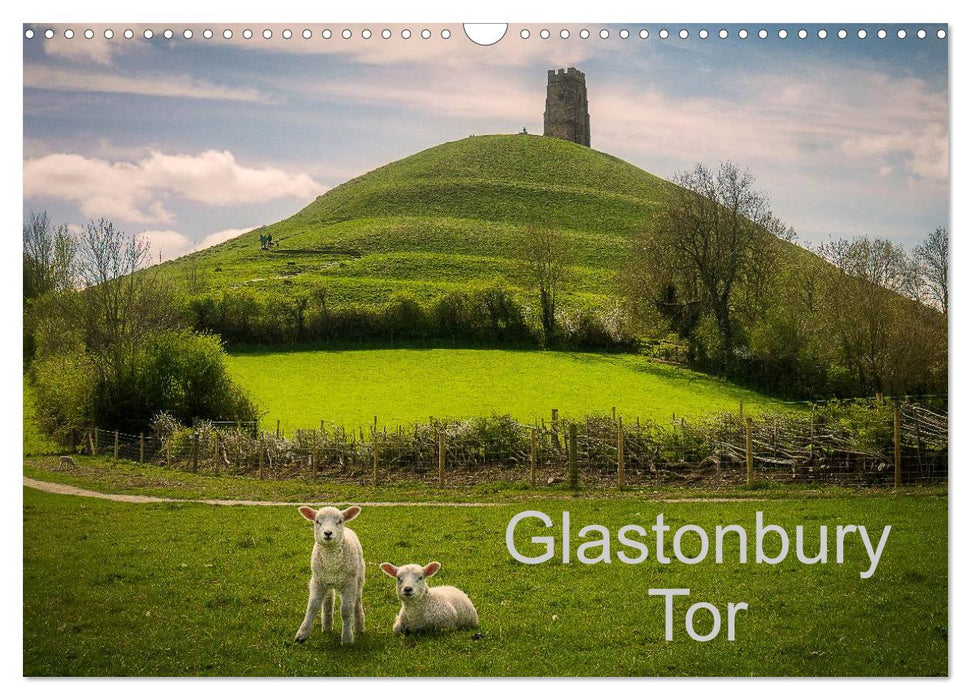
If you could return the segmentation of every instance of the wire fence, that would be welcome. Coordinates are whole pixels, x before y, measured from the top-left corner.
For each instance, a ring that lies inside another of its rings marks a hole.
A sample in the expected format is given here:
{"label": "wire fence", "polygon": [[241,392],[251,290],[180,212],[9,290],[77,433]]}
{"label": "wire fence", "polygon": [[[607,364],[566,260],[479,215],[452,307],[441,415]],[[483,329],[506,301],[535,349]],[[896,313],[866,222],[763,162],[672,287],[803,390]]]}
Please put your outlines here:
{"label": "wire fence", "polygon": [[938,483],[946,480],[948,471],[948,414],[914,402],[872,401],[818,404],[807,410],[746,416],[742,411],[691,418],[672,417],[670,422],[641,421],[627,422],[617,415],[589,416],[578,420],[559,418],[554,410],[551,420],[526,425],[506,416],[460,420],[437,420],[379,429],[376,424],[354,430],[322,423],[319,429],[299,429],[288,435],[260,431],[255,423],[200,421],[185,427],[166,417],[158,420],[150,433],[135,435],[99,429],[89,431],[77,448],[82,453],[164,465],[193,472],[245,475],[276,479],[309,478],[345,483],[380,483],[417,480],[440,486],[496,482],[524,482],[536,486],[564,483],[577,488],[612,485],[642,487],[657,483],[736,485],[757,481],[860,485]]}

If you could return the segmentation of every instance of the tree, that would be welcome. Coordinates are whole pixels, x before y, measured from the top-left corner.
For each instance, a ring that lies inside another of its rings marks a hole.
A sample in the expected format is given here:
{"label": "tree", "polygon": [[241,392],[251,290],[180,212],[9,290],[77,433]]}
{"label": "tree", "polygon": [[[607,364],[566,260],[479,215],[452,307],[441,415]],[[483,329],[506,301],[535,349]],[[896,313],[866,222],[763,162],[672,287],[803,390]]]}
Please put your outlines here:
{"label": "tree", "polygon": [[839,361],[852,373],[858,391],[882,393],[919,390],[934,386],[939,388],[941,376],[946,377],[946,325],[938,312],[905,299],[913,290],[913,260],[900,245],[887,240],[862,238],[832,240],[818,248],[819,254],[832,264],[828,276],[824,317],[825,337],[834,341],[839,349]]}
{"label": "tree", "polygon": [[531,287],[538,295],[541,319],[545,343],[548,347],[554,342],[556,335],[556,316],[559,295],[568,277],[568,266],[572,259],[571,250],[563,234],[559,230],[547,227],[533,227],[528,230],[520,252]]}
{"label": "tree", "polygon": [[[767,196],[755,189],[752,173],[731,162],[724,162],[715,171],[700,163],[689,171],[678,173],[674,180],[677,187],[661,210],[655,223],[635,243],[627,287],[634,297],[635,306],[653,306],[689,344],[692,359],[699,359],[699,353],[709,356],[723,367],[731,363],[745,328],[758,318],[778,253],[775,238],[792,240],[795,234],[772,214]],[[715,341],[709,349],[703,337],[708,327],[714,331]]]}
{"label": "tree", "polygon": [[915,252],[924,266],[926,283],[932,299],[946,316],[948,309],[948,235],[946,227],[937,227],[935,231],[928,235],[924,242],[916,248]]}
{"label": "tree", "polygon": [[51,291],[61,291],[74,288],[77,282],[76,257],[76,244],[66,225],[52,226],[46,212],[36,213],[31,212],[23,226],[23,290],[25,302]]}

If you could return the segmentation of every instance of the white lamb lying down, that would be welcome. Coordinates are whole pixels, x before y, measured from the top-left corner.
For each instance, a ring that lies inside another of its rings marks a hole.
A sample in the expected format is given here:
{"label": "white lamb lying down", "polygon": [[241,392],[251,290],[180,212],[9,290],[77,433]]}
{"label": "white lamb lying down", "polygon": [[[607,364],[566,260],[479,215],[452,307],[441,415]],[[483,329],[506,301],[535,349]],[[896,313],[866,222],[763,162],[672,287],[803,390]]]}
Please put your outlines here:
{"label": "white lamb lying down", "polygon": [[478,618],[476,610],[468,596],[455,586],[443,586],[429,587],[425,581],[442,567],[439,562],[432,562],[423,567],[415,564],[396,567],[389,563],[381,563],[380,568],[389,576],[397,578],[396,590],[402,606],[393,626],[393,632],[404,634],[426,630],[445,630],[478,626]]}
{"label": "white lamb lying down", "polygon": [[352,506],[342,511],[334,507],[324,507],[317,510],[307,506],[303,506],[298,509],[303,517],[313,522],[315,543],[312,551],[311,564],[312,575],[309,586],[309,598],[305,616],[295,638],[296,642],[301,643],[308,639],[317,610],[321,610],[322,626],[325,631],[332,631],[335,596],[338,592],[341,596],[342,644],[354,642],[354,634],[366,631],[362,599],[365,574],[365,567],[361,544],[355,532],[343,524],[359,515],[360,507]]}

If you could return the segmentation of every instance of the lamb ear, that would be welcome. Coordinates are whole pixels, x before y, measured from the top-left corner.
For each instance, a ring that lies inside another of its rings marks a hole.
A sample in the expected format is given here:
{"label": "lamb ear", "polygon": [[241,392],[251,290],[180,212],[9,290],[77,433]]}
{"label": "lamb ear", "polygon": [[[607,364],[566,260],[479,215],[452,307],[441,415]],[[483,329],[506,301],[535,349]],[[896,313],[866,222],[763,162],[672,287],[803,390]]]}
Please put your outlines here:
{"label": "lamb ear", "polygon": [[313,521],[315,520],[316,510],[308,506],[302,506],[298,508],[298,510],[302,516],[308,520]]}
{"label": "lamb ear", "polygon": [[361,507],[355,505],[349,507],[342,512],[345,521],[349,521],[354,519],[361,511]]}
{"label": "lamb ear", "polygon": [[441,566],[440,562],[434,561],[424,566],[423,573],[426,578],[434,576],[437,573]]}
{"label": "lamb ear", "polygon": [[397,567],[388,562],[380,563],[381,570],[386,574],[391,577],[396,577],[398,571]]}

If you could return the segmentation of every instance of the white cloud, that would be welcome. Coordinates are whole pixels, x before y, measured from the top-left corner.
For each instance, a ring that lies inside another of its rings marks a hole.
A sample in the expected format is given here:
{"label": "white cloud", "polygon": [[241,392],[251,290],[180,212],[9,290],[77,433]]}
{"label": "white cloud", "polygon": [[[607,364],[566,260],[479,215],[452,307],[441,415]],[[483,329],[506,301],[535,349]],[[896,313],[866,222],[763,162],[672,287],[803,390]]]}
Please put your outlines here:
{"label": "white cloud", "polygon": [[151,74],[128,76],[106,72],[97,72],[68,68],[61,68],[39,65],[24,65],[23,88],[75,92],[100,92],[165,97],[250,102],[265,102],[266,98],[258,90],[251,88],[238,88],[202,81],[187,75]]}
{"label": "white cloud", "polygon": [[251,168],[237,164],[232,152],[209,150],[197,155],[168,155],[152,150],[148,157],[135,162],[114,162],[65,153],[56,153],[24,161],[24,196],[60,198],[78,203],[86,216],[110,218],[133,223],[169,223],[175,218],[165,205],[165,199],[173,196],[208,205],[221,206],[262,202],[289,197],[308,201],[326,189],[305,173],[290,173],[273,167]]}
{"label": "white cloud", "polygon": [[[45,39],[42,45],[46,55],[75,62],[94,63],[105,65],[111,65],[115,54],[119,52],[119,48],[125,45],[118,41],[111,41],[103,38],[103,33],[96,33],[92,39],[86,39],[78,34],[72,39],[66,39],[61,35],[57,35],[52,39]],[[131,42],[126,43],[131,46]]]}

